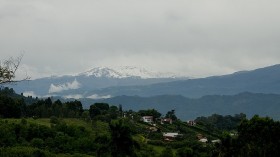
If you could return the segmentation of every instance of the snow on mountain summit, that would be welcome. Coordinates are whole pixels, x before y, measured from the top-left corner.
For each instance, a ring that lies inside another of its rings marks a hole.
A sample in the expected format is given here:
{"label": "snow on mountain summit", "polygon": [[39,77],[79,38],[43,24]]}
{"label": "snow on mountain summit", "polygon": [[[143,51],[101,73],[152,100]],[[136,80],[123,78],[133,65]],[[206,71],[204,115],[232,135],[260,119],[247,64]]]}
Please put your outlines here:
{"label": "snow on mountain summit", "polygon": [[115,67],[111,68],[107,67],[97,67],[85,72],[80,74],[81,75],[97,77],[117,78],[119,78],[138,77],[143,79],[152,78],[175,78],[177,77],[173,74],[169,73],[160,73],[149,71],[143,68],[134,67],[130,66],[121,66],[119,67]]}

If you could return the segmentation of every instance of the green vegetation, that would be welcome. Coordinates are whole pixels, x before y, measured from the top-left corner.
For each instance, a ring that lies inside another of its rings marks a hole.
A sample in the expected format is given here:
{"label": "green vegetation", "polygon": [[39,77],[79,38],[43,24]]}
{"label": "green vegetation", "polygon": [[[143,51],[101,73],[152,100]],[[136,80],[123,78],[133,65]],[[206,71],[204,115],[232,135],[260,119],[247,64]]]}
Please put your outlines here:
{"label": "green vegetation", "polygon": [[[172,123],[162,123],[161,118],[162,114],[154,109],[136,111],[123,111],[122,106],[115,106],[104,103],[96,103],[90,106],[90,110],[84,110],[81,103],[78,101],[67,102],[63,103],[59,100],[54,101],[50,98],[43,100],[35,99],[31,105],[26,105],[23,97],[16,95],[12,89],[3,88],[0,92],[0,118],[0,156],[59,156],[67,156],[80,157],[85,156],[108,157],[184,157],[198,157],[202,156],[211,157],[217,156],[224,157],[230,156],[269,157],[279,156],[280,150],[279,136],[280,128],[280,123],[269,118],[263,118],[256,116],[248,120],[244,114],[239,114],[232,116],[223,116],[215,114],[209,117],[200,117],[196,119],[196,125],[190,125],[186,122],[180,121],[175,114],[175,110],[168,111],[164,116],[173,120]],[[142,116],[153,116],[154,123],[146,123],[140,120]],[[163,137],[163,133],[175,133],[176,136]]]}
{"label": "green vegetation", "polygon": [[267,118],[262,118],[258,116],[254,116],[251,120],[245,120],[239,125],[238,130],[238,136],[231,136],[228,134],[224,134],[222,138],[222,142],[219,147],[220,153],[224,156],[234,155],[235,156],[261,157],[275,157],[280,155],[280,139],[279,135],[280,129],[280,121],[274,121],[270,118],[266,117]]}
{"label": "green vegetation", "polygon": [[246,119],[246,115],[242,113],[238,114],[237,114],[234,116],[229,115],[225,116],[220,115],[216,114],[211,115],[213,116],[205,117],[197,117],[195,121],[199,124],[203,124],[204,128],[205,129],[209,131],[217,131],[219,130],[224,131],[222,130],[227,131],[236,130],[238,126],[242,120]]}

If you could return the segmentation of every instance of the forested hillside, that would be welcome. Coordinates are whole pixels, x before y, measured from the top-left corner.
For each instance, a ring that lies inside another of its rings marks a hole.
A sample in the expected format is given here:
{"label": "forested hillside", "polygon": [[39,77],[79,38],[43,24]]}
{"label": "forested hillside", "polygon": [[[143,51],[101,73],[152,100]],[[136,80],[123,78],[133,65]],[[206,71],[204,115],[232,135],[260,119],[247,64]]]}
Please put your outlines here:
{"label": "forested hillside", "polygon": [[[116,106],[110,105],[106,103],[98,103],[92,104],[88,110],[84,110],[80,101],[62,102],[59,100],[53,101],[49,98],[45,99],[34,99],[32,104],[27,105],[24,100],[29,99],[14,93],[12,89],[1,89],[0,96],[1,115],[0,122],[0,156],[12,157],[17,156],[71,156],[76,157],[85,156],[92,156],[101,157],[105,156],[120,157],[128,156],[143,157],[151,157],[176,156],[180,157],[191,156],[220,156],[224,157],[232,155],[239,156],[279,156],[279,139],[280,123],[269,118],[262,118],[256,115],[251,119],[246,119],[246,114],[237,114],[233,116],[228,115],[224,116],[215,114],[209,117],[199,117],[194,121],[181,121],[176,115],[176,110],[171,110],[165,113],[161,113],[154,109],[141,110],[137,111],[129,110],[124,110],[122,105]],[[152,118],[150,122],[145,122],[144,117]]]}
{"label": "forested hillside", "polygon": [[202,97],[197,99],[189,98],[178,95],[162,95],[150,97],[128,96],[121,96],[105,99],[98,100],[86,99],[80,99],[81,102],[83,102],[85,108],[89,108],[89,104],[96,102],[105,102],[111,104],[122,104],[125,109],[137,110],[150,108],[151,106],[156,109],[163,113],[169,110],[175,109],[178,117],[183,120],[187,120],[194,119],[200,116],[209,116],[216,113],[223,115],[232,115],[238,113],[245,113],[249,118],[256,114],[263,116],[267,116],[271,117],[276,120],[280,119],[280,94],[269,94],[253,93],[245,92],[235,95],[211,95]]}

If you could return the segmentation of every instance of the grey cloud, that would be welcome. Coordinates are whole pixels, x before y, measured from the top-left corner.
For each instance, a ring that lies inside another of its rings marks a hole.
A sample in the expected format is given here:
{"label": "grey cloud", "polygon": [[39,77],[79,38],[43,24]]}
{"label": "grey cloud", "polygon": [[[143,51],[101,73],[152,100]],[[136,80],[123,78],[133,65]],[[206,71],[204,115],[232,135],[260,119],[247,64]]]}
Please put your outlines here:
{"label": "grey cloud", "polygon": [[208,1],[180,0],[176,1],[166,0],[117,0],[86,0],[80,1],[70,0],[50,1],[38,0],[16,1],[2,0],[0,10],[0,52],[3,57],[7,57],[20,51],[25,50],[24,64],[41,69],[44,74],[51,71],[56,74],[74,73],[84,71],[95,66],[121,64],[139,66],[143,65],[159,71],[174,71],[193,76],[204,76],[229,73],[239,70],[251,69],[263,66],[279,63],[280,59],[279,47],[280,35],[279,29],[280,23],[279,11],[278,7],[280,2],[276,1],[266,1],[218,0]]}

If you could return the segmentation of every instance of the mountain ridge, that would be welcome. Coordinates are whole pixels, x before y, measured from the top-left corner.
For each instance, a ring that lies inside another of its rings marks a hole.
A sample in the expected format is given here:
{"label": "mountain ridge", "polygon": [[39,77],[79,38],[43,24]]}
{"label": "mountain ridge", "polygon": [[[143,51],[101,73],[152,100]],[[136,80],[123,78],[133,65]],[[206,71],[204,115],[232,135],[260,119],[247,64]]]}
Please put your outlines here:
{"label": "mountain ridge", "polygon": [[101,102],[116,105],[122,104],[123,109],[128,110],[134,110],[155,109],[162,113],[166,113],[171,110],[175,110],[176,115],[183,120],[188,120],[193,119],[200,116],[209,116],[213,114],[232,115],[241,113],[245,113],[248,117],[252,117],[253,115],[257,114],[261,116],[268,116],[280,121],[280,94],[270,94],[256,93],[245,92],[234,95],[207,95],[200,98],[188,98],[181,95],[160,95],[148,97],[132,96],[128,96],[124,95],[105,99],[94,100],[90,99],[79,99],[84,105],[85,109],[90,107],[88,106],[96,102]]}
{"label": "mountain ridge", "polygon": [[123,78],[134,77],[143,79],[154,78],[178,78],[183,77],[185,76],[180,76],[172,73],[168,73],[156,72],[150,71],[144,68],[140,68],[131,66],[120,66],[116,67],[96,67],[85,72],[78,74],[80,76],[82,75],[94,77],[99,77],[118,78]]}
{"label": "mountain ridge", "polygon": [[181,95],[192,98],[197,98],[206,95],[232,95],[243,92],[264,93],[271,93],[280,94],[280,64],[248,71],[236,72],[232,74],[219,76],[214,76],[203,78],[190,79],[168,78],[149,78],[143,79],[139,77],[126,77],[122,78],[104,77],[91,77],[90,71],[88,74],[80,74],[76,76],[67,76],[51,78],[46,78],[25,82],[20,82],[15,86],[11,86],[19,93],[33,93],[39,97],[46,96],[54,96],[69,97],[73,96],[73,98],[90,97],[94,98],[105,97],[112,97],[122,95],[126,95],[131,96],[136,95],[150,97],[148,96],[161,95]]}
{"label": "mountain ridge", "polygon": [[[160,73],[151,72],[143,68],[127,66],[117,68],[113,69],[106,67],[97,67],[85,72],[73,75],[56,76],[48,77],[27,81],[19,82],[15,85],[8,85],[8,87],[14,88],[16,92],[21,93],[28,94],[32,93],[32,96],[44,97],[53,96],[69,97],[74,96],[73,98],[82,97],[91,97],[95,98],[98,94],[86,94],[92,90],[97,90],[102,88],[122,86],[144,85],[148,85],[161,82],[168,82],[181,79],[187,79],[187,77],[178,77],[172,74]],[[110,94],[106,95],[102,95],[99,97],[108,97]]]}
{"label": "mountain ridge", "polygon": [[135,95],[144,96],[161,95],[165,94],[170,95],[180,95],[197,98],[206,95],[232,95],[243,92],[264,93],[271,93],[280,94],[280,65],[279,64],[271,66],[244,72],[235,73],[227,75],[218,76],[214,76],[203,78],[180,80],[170,82],[158,83],[150,85],[142,86],[115,87],[105,88],[91,91],[90,93],[103,94],[107,94],[111,93],[112,96],[125,95]]}

